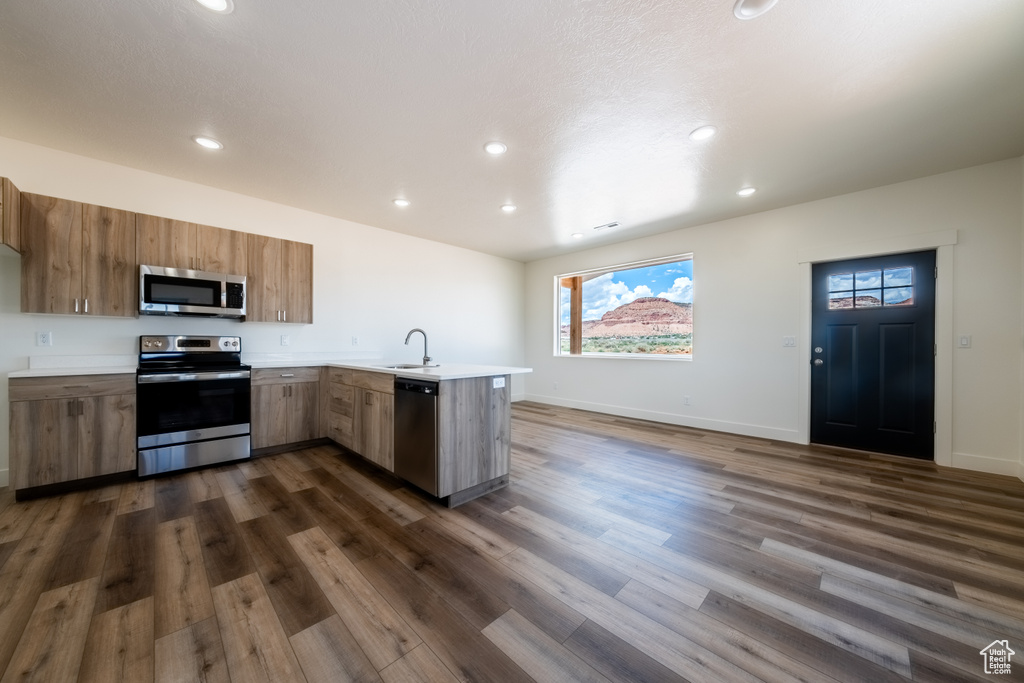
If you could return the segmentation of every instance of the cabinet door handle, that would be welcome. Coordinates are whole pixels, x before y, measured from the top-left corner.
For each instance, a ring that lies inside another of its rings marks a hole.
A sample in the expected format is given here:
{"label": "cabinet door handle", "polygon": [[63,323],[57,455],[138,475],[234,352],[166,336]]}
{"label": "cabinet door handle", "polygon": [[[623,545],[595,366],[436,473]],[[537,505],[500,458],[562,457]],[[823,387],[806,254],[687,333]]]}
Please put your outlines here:
{"label": "cabinet door handle", "polygon": [[280,322],[281,320],[281,312],[279,309],[277,312],[277,321]]}
{"label": "cabinet door handle", "polygon": [[73,401],[69,401],[67,415],[71,417],[75,416],[76,412],[75,411],[75,407],[76,401],[72,400]]}
{"label": "cabinet door handle", "polygon": [[281,313],[283,313],[283,321],[286,322],[287,322],[287,311],[285,310]]}
{"label": "cabinet door handle", "polygon": [[367,405],[373,405],[373,401],[372,400],[373,396],[371,393],[367,393],[365,394],[364,395],[364,404]]}
{"label": "cabinet door handle", "polygon": [[89,313],[88,300],[86,297],[84,300],[84,313]]}
{"label": "cabinet door handle", "polygon": [[283,373],[282,372],[281,377],[286,378],[293,377],[296,375],[293,373]]}
{"label": "cabinet door handle", "polygon": [[78,415],[84,415],[84,400],[79,400],[77,401],[78,405]]}
{"label": "cabinet door handle", "polygon": [[79,312],[79,301],[76,297],[74,304],[74,312],[77,313]]}

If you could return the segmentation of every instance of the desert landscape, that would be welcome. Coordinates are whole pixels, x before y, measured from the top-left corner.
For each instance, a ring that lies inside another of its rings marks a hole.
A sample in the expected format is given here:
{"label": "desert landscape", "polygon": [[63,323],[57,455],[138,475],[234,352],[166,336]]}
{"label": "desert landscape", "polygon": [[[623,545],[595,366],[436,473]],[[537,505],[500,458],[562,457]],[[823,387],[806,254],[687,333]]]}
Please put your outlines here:
{"label": "desert landscape", "polygon": [[[643,297],[607,312],[598,320],[585,320],[582,325],[583,353],[692,354],[692,303],[676,303],[663,298]],[[560,337],[563,354],[569,352],[569,325],[562,325]]]}

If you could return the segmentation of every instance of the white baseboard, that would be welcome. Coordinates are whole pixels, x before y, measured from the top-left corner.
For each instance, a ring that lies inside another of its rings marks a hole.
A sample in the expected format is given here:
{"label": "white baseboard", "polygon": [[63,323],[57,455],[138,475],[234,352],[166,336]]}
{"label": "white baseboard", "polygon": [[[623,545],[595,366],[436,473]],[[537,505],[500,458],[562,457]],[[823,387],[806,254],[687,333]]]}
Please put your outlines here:
{"label": "white baseboard", "polygon": [[953,452],[952,457],[952,467],[988,473],[1020,477],[1024,480],[1024,468],[1019,462],[969,454]]}
{"label": "white baseboard", "polygon": [[0,471],[0,489],[9,485],[9,469],[4,469]]}
{"label": "white baseboard", "polygon": [[511,394],[511,402],[515,403],[514,402],[526,400],[526,394],[522,392],[518,393]]}
{"label": "white baseboard", "polygon": [[570,400],[559,397],[527,394],[524,399],[536,402],[609,414],[672,424],[689,427],[796,443],[800,443],[800,436],[797,429],[792,430],[681,415],[656,411],[642,410],[626,407],[583,401]]}

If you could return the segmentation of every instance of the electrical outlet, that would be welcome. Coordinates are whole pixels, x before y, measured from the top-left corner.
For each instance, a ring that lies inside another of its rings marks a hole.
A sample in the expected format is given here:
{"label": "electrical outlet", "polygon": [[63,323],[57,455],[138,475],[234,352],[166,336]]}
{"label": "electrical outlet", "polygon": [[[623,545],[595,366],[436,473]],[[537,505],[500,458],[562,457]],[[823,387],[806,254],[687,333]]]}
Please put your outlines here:
{"label": "electrical outlet", "polygon": [[351,345],[354,346],[358,346],[359,342],[359,338],[356,336],[352,336],[351,339]]}
{"label": "electrical outlet", "polygon": [[690,405],[690,396],[686,395],[683,398],[683,403],[686,407]]}
{"label": "electrical outlet", "polygon": [[36,345],[48,347],[52,346],[53,339],[52,332],[36,332]]}
{"label": "electrical outlet", "polygon": [[281,347],[282,346],[289,346],[290,344],[290,336],[288,335],[281,335],[280,340]]}

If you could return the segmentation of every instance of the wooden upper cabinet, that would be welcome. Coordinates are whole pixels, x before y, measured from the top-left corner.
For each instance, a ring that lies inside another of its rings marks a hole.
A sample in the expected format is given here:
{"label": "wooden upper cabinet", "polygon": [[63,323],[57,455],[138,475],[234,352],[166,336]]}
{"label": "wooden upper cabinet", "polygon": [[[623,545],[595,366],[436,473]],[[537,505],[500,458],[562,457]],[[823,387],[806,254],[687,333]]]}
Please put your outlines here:
{"label": "wooden upper cabinet", "polygon": [[313,245],[291,241],[284,241],[282,252],[283,298],[283,308],[286,322],[310,324],[312,320]]}
{"label": "wooden upper cabinet", "polygon": [[21,249],[20,222],[20,200],[21,194],[16,186],[8,178],[0,178],[0,243],[1,243],[20,253]]}
{"label": "wooden upper cabinet", "polygon": [[247,320],[263,322],[312,323],[312,275],[313,247],[308,244],[250,234],[248,238],[248,262],[249,268],[247,286],[249,300],[247,304]]}
{"label": "wooden upper cabinet", "polygon": [[135,217],[133,213],[45,196],[24,193],[21,204],[22,245],[22,311],[35,313],[82,314],[131,317],[135,315],[137,296]]}
{"label": "wooden upper cabinet", "polygon": [[247,233],[147,215],[139,215],[137,219],[138,249],[138,264],[242,275],[247,275]]}
{"label": "wooden upper cabinet", "polygon": [[78,202],[39,195],[24,193],[22,197],[21,215],[22,235],[22,280],[21,295],[23,312],[68,314],[80,312],[83,308],[81,300],[82,262],[82,239],[81,206]]}
{"label": "wooden upper cabinet", "polygon": [[139,214],[136,219],[138,264],[143,265],[159,266],[171,268],[190,269],[194,253],[189,239],[190,233],[190,223],[143,214]]}
{"label": "wooden upper cabinet", "polygon": [[130,212],[86,204],[82,208],[83,313],[106,316],[135,317],[138,307],[138,290],[136,252],[136,215]]}
{"label": "wooden upper cabinet", "polygon": [[195,253],[199,270],[236,275],[247,275],[247,233],[198,224],[190,224],[194,232]]}

